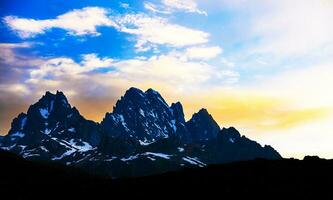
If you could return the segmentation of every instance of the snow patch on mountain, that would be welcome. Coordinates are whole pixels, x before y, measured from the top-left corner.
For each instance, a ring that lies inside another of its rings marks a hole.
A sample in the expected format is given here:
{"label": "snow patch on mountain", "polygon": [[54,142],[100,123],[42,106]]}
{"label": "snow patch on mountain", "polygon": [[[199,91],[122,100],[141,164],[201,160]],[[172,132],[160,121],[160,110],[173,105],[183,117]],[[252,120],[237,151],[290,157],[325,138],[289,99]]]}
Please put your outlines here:
{"label": "snow patch on mountain", "polygon": [[80,152],[84,152],[92,150],[93,148],[89,143],[82,141],[81,140],[77,142],[73,139],[72,138],[69,142],[70,145],[75,148]]}
{"label": "snow patch on mountain", "polygon": [[52,112],[54,107],[54,101],[53,99],[50,103],[50,112]]}
{"label": "snow patch on mountain", "polygon": [[177,128],[175,124],[176,122],[176,120],[171,120],[171,124],[170,124],[174,131],[175,133],[177,130]]}
{"label": "snow patch on mountain", "polygon": [[139,111],[140,114],[144,117],[145,117],[144,111],[140,108]]}
{"label": "snow patch on mountain", "polygon": [[126,158],[121,158],[121,161],[125,162],[139,158],[138,157],[138,155],[136,155],[132,156],[134,155],[130,156]]}
{"label": "snow patch on mountain", "polygon": [[50,151],[43,146],[40,146],[41,149],[46,152],[48,152]]}
{"label": "snow patch on mountain", "polygon": [[13,137],[20,137],[21,138],[25,136],[25,134],[21,132],[17,131],[19,132],[16,132],[10,135]]}
{"label": "snow patch on mountain", "polygon": [[49,112],[47,108],[40,108],[39,110],[41,115],[44,119],[48,119],[50,113]]}
{"label": "snow patch on mountain", "polygon": [[73,128],[69,128],[68,131],[71,132],[75,133],[76,132],[75,128],[71,127]]}
{"label": "snow patch on mountain", "polygon": [[21,122],[21,130],[23,130],[25,126],[27,121],[27,117],[24,117]]}
{"label": "snow patch on mountain", "polygon": [[44,134],[49,135],[50,134],[52,130],[47,128],[46,127],[44,131],[40,131]]}
{"label": "snow patch on mountain", "polygon": [[68,156],[74,153],[75,151],[75,149],[72,149],[68,150],[60,156],[56,157],[54,157],[51,159],[55,161],[56,160],[60,160],[67,156]]}
{"label": "snow patch on mountain", "polygon": [[146,152],[141,155],[149,155],[158,157],[166,159],[170,159],[171,155],[166,154],[162,153],[156,153],[150,152]]}
{"label": "snow patch on mountain", "polygon": [[184,152],[184,148],[180,147],[177,148],[179,152]]}
{"label": "snow patch on mountain", "polygon": [[185,156],[187,157],[183,157],[182,159],[187,162],[193,165],[198,165],[196,166],[202,167],[206,166],[206,164],[200,161],[196,158],[191,158],[193,157]]}
{"label": "snow patch on mountain", "polygon": [[147,146],[153,143],[154,143],[154,141],[152,142],[148,142],[146,139],[145,141],[139,140],[140,145],[145,146]]}

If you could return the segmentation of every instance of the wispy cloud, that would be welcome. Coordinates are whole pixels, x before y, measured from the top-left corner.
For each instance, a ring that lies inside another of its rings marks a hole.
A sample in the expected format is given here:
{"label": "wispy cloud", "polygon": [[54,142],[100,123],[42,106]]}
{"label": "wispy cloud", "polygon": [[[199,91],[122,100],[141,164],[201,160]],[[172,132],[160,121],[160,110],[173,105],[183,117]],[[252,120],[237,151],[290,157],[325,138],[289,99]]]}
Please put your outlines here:
{"label": "wispy cloud", "polygon": [[309,55],[317,51],[322,51],[333,44],[333,29],[331,25],[331,20],[333,17],[333,6],[332,1],[326,0],[296,0],[292,1],[284,0],[275,1],[257,0],[211,0],[209,1],[203,1],[203,4],[216,12],[223,10],[232,13],[231,24],[228,30],[234,35],[233,39],[239,39],[239,42],[245,47],[249,47],[248,52],[257,54],[272,55],[281,59],[292,56]]}
{"label": "wispy cloud", "polygon": [[1,93],[6,92],[7,92],[23,96],[26,95],[28,95],[30,91],[26,85],[24,84],[20,84],[16,83],[14,84],[0,84],[0,91]]}
{"label": "wispy cloud", "polygon": [[218,46],[215,46],[211,47],[195,47],[187,48],[185,51],[184,55],[190,59],[209,60],[216,57],[217,56],[222,53],[223,49]]}
{"label": "wispy cloud", "polygon": [[151,82],[160,82],[167,86],[171,88],[179,89],[189,87],[196,88],[207,85],[210,85],[212,80],[222,85],[230,82],[230,79],[233,79],[239,75],[235,72],[231,73],[230,71],[219,69],[216,67],[203,62],[195,62],[181,59],[175,55],[171,54],[166,54],[168,55],[154,56],[145,60],[139,60],[135,59],[127,60],[122,61],[115,64],[120,74],[118,75],[130,80],[134,82],[143,82],[147,80]]}
{"label": "wispy cloud", "polygon": [[162,3],[166,6],[171,9],[183,11],[187,12],[191,12],[200,14],[207,15],[207,13],[206,12],[199,9],[197,4],[196,0],[162,0]]}
{"label": "wispy cloud", "polygon": [[97,69],[111,67],[113,63],[113,59],[107,58],[98,58],[96,54],[86,54],[82,56],[82,60],[79,64],[69,58],[63,57],[47,59],[42,65],[30,71],[30,75],[31,77],[28,81],[33,82],[42,79],[56,79],[57,77],[68,76],[72,76],[81,75],[85,73],[91,72]]}
{"label": "wispy cloud", "polygon": [[308,0],[304,1],[282,1],[263,3],[269,8],[265,11],[257,14],[252,20],[253,29],[252,30],[254,35],[260,38],[260,43],[256,51],[276,53],[278,55],[285,54],[289,55],[296,54],[306,54],[313,50],[317,50],[333,43],[333,28],[330,24],[333,17],[333,5],[329,1],[323,0],[315,1]]}
{"label": "wispy cloud", "polygon": [[149,2],[144,2],[144,6],[146,9],[155,13],[166,14],[171,14],[174,12],[180,12],[195,13],[208,16],[207,15],[207,12],[199,9],[196,0],[160,0],[162,1],[158,4],[156,4]]}
{"label": "wispy cloud", "polygon": [[127,3],[120,3],[120,6],[125,9],[129,9],[130,7],[131,6]]}
{"label": "wispy cloud", "polygon": [[149,50],[151,46],[155,44],[160,45],[168,45],[172,47],[182,47],[192,45],[202,44],[208,42],[209,34],[203,31],[193,29],[182,26],[175,24],[170,23],[167,19],[159,17],[150,17],[144,14],[128,14],[117,19],[117,23],[119,24],[119,31],[127,33],[137,36],[137,43],[136,47],[142,51]]}
{"label": "wispy cloud", "polygon": [[144,2],[144,8],[154,13],[165,14],[171,14],[172,12],[164,7],[162,7],[159,5],[153,4],[155,3],[148,2]]}
{"label": "wispy cloud", "polygon": [[35,66],[41,63],[41,59],[34,58],[23,54],[17,53],[17,50],[31,48],[31,47],[36,44],[29,42],[24,42],[20,43],[0,43],[0,68],[9,67],[9,66],[13,67],[31,66]]}
{"label": "wispy cloud", "polygon": [[[99,81],[95,82],[89,81],[89,84],[96,84],[96,88],[100,84],[112,83],[115,80],[120,80],[134,84],[138,82],[147,83],[161,82],[165,86],[171,87],[177,89],[185,88],[190,86],[194,88],[210,84],[213,79],[215,85],[218,81],[221,85],[233,82],[239,77],[239,73],[228,70],[219,69],[204,62],[195,62],[183,59],[175,54],[168,54],[157,56],[153,56],[149,58],[139,58],[118,60],[114,60],[110,58],[100,58],[93,54],[87,54],[82,56],[82,61],[78,63],[69,58],[63,57],[47,59],[42,65],[31,70],[29,79],[26,80],[26,84],[32,84],[37,85],[42,83],[51,86],[61,87],[62,82],[66,79],[77,80],[90,78],[94,81],[93,76],[104,77],[108,79],[103,83]],[[106,68],[108,72],[97,70]]]}
{"label": "wispy cloud", "polygon": [[235,63],[230,61],[227,59],[223,57],[221,58],[221,62],[223,66],[227,66],[227,67],[231,68],[235,67]]}

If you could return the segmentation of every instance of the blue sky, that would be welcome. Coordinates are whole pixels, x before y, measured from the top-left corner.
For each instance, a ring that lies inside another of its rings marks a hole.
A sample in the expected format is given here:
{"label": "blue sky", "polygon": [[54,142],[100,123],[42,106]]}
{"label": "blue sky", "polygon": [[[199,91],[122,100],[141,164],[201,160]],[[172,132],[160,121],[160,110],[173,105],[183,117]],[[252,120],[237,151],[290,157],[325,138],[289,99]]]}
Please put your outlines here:
{"label": "blue sky", "polygon": [[221,126],[236,126],[246,135],[261,142],[273,145],[286,156],[300,157],[306,154],[318,154],[325,157],[333,157],[332,141],[333,97],[331,90],[333,71],[333,28],[331,20],[333,16],[333,2],[328,0],[265,1],[261,0],[162,0],[124,1],[102,0],[98,1],[38,0],[27,1],[7,0],[1,2],[0,11],[0,90],[1,94],[0,101],[0,132],[5,134],[10,124],[10,120],[20,112],[25,110],[47,90],[53,91],[62,90],[87,118],[100,121],[106,111],[111,110],[114,103],[124,92],[127,88],[133,86],[145,89],[152,87],[161,92],[168,102],[183,101],[187,119],[201,107],[207,107]]}

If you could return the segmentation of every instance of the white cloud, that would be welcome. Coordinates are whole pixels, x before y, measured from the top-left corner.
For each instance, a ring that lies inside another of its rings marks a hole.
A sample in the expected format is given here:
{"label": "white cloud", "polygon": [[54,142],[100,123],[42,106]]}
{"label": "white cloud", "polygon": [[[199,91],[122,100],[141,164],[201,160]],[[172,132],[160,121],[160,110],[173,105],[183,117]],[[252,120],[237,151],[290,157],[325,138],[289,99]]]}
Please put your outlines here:
{"label": "white cloud", "polygon": [[33,45],[32,44],[27,42],[22,42],[24,43],[0,43],[0,49],[4,49],[5,48],[9,49],[18,48],[29,48]]}
{"label": "white cloud", "polygon": [[99,35],[98,31],[95,29],[99,26],[110,26],[114,27],[117,25],[107,16],[108,12],[106,9],[97,7],[86,7],[82,9],[76,9],[66,13],[58,16],[54,19],[37,20],[33,19],[24,18],[20,18],[16,16],[8,16],[4,17],[4,22],[14,31],[22,38],[27,38],[32,37],[38,34],[42,34],[46,31],[53,28],[58,28],[66,30],[69,34],[78,35]]}
{"label": "white cloud", "polygon": [[129,9],[130,7],[131,6],[127,3],[120,3],[120,6],[125,9]]}
{"label": "white cloud", "polygon": [[203,11],[199,9],[196,1],[194,0],[162,0],[161,3],[162,4],[156,4],[149,2],[144,2],[144,7],[148,10],[155,13],[166,14],[172,14],[173,12],[180,11],[190,13],[196,13],[200,14],[205,15],[207,16],[207,12]]}
{"label": "white cloud", "polygon": [[35,69],[31,70],[30,75],[31,77],[29,81],[31,82],[35,82],[41,79],[52,79],[63,76],[79,76],[85,73],[91,72],[97,69],[111,67],[112,63],[113,63],[113,59],[107,58],[99,58],[94,54],[86,54],[82,56],[83,60],[79,63],[77,63],[73,60],[69,58],[63,57],[54,58],[46,60],[40,67]]}
{"label": "white cloud", "polygon": [[82,67],[89,71],[94,70],[100,68],[105,68],[109,67],[113,64],[114,60],[110,58],[99,58],[96,54],[92,53],[93,54],[86,54],[82,56],[83,60],[81,63]]}
{"label": "white cloud", "polygon": [[147,59],[133,59],[120,61],[114,64],[116,71],[116,76],[119,78],[131,81],[132,83],[145,82],[152,84],[161,84],[169,88],[179,89],[180,88],[195,88],[199,88],[207,86],[220,85],[220,86],[232,84],[238,81],[239,75],[237,72],[221,69],[203,62],[189,61],[180,57],[176,54],[169,54],[157,56],[153,56]]}
{"label": "white cloud", "polygon": [[148,2],[144,2],[144,8],[155,13],[166,14],[171,14],[172,12],[163,7],[161,9],[161,6],[156,6],[158,5]]}
{"label": "white cloud", "polygon": [[169,8],[174,10],[178,10],[188,12],[196,13],[206,15],[208,14],[206,12],[199,9],[197,4],[195,0],[162,0],[162,3]]}
{"label": "white cloud", "polygon": [[128,14],[118,19],[117,22],[119,25],[119,30],[126,33],[132,34],[137,36],[137,43],[136,47],[142,51],[149,50],[152,44],[163,45],[168,45],[174,47],[182,47],[186,46],[206,43],[208,40],[209,34],[205,32],[201,31],[170,23],[166,19],[158,17],[149,17],[145,15],[141,14]]}
{"label": "white cloud", "polygon": [[127,79],[138,81],[150,80],[173,84],[178,85],[176,84],[184,85],[192,83],[192,84],[196,84],[204,82],[208,80],[213,74],[212,68],[206,64],[202,63],[190,62],[186,62],[182,61],[175,57],[167,55],[162,55],[160,56],[154,56],[146,60],[140,60],[134,59],[122,61],[116,64],[116,66],[119,71],[119,75]]}
{"label": "white cloud", "polygon": [[269,64],[265,61],[260,59],[258,59],[255,61],[261,65],[267,65]]}
{"label": "white cloud", "polygon": [[225,58],[221,58],[221,62],[223,65],[228,67],[231,68],[235,67],[235,63],[230,61],[229,60]]}
{"label": "white cloud", "polygon": [[187,48],[185,51],[185,56],[191,59],[208,60],[214,58],[220,54],[221,54],[223,50],[219,47],[218,46],[215,46],[211,47],[195,47]]}

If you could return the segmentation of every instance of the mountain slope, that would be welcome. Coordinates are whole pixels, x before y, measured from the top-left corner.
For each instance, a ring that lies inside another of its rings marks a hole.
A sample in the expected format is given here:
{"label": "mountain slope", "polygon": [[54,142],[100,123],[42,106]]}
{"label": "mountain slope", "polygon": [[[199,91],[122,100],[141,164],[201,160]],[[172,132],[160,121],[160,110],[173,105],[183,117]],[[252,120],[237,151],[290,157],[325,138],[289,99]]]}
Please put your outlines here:
{"label": "mountain slope", "polygon": [[98,144],[102,136],[99,125],[92,121],[86,120],[75,107],[71,107],[63,93],[59,92],[52,94],[50,92],[46,92],[46,94],[36,103],[30,106],[26,114],[24,113],[19,114],[18,117],[13,120],[11,128],[7,136],[3,139],[2,143],[3,149],[12,151],[26,158],[34,159],[36,156],[37,159],[54,160],[60,160],[66,155],[70,155],[76,152],[83,152],[91,150]]}
{"label": "mountain slope", "polygon": [[170,107],[157,91],[150,89],[144,92],[136,88],[130,88],[114,107],[113,112],[107,112],[101,124],[85,119],[76,108],[71,106],[63,93],[59,91],[55,94],[48,92],[36,103],[30,106],[26,114],[22,113],[12,121],[12,126],[8,134],[0,140],[2,149],[13,152],[29,160],[41,160],[52,161],[81,168],[102,175],[109,175],[114,177],[131,176],[138,176],[161,173],[186,167],[202,167],[208,164],[231,162],[258,158],[275,159],[281,159],[279,153],[269,146],[263,146],[239,134],[235,128],[220,128],[206,109],[202,109],[186,122],[181,103],[173,103]]}

